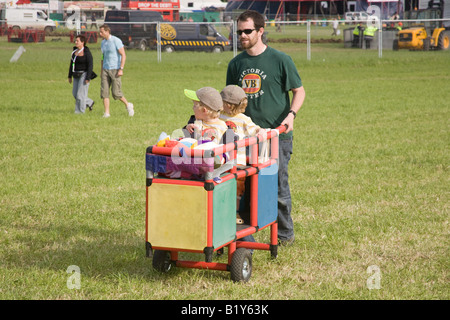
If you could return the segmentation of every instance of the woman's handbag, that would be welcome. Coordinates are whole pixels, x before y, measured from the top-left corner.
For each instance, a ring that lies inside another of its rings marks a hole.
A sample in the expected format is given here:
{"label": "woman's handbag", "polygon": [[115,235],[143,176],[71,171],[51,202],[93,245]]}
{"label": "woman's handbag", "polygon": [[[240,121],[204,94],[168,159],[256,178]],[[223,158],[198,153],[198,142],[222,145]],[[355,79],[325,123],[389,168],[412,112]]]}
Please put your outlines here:
{"label": "woman's handbag", "polygon": [[78,78],[77,79],[81,77],[84,72],[82,71],[76,71],[72,73],[72,75],[74,78]]}

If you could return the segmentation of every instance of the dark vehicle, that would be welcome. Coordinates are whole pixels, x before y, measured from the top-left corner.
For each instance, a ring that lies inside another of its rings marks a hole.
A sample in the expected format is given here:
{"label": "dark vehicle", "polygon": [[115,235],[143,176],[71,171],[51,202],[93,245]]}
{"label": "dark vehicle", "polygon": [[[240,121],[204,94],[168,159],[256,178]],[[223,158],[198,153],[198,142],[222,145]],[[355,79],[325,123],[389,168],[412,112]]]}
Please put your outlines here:
{"label": "dark vehicle", "polygon": [[157,22],[162,22],[163,20],[162,16],[159,12],[144,10],[110,10],[106,12],[105,22],[111,29],[111,34],[121,39],[124,45],[129,48],[138,48],[143,51],[149,48],[153,48],[156,44],[156,36]]}
{"label": "dark vehicle", "polygon": [[188,23],[161,24],[161,47],[163,52],[169,52],[185,50],[194,51],[206,51],[219,53],[224,51],[231,50],[231,45],[227,38],[220,34],[216,29],[213,24],[197,23],[190,22]]}

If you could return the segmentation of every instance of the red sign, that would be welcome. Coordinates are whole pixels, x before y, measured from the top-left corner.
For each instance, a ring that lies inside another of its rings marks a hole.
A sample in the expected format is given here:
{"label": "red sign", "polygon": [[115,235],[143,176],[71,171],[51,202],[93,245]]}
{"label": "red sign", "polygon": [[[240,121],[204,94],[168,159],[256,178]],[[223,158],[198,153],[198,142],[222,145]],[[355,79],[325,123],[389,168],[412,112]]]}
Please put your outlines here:
{"label": "red sign", "polygon": [[173,4],[171,3],[152,2],[151,2],[139,2],[138,4],[138,8],[143,8],[160,9],[173,9]]}

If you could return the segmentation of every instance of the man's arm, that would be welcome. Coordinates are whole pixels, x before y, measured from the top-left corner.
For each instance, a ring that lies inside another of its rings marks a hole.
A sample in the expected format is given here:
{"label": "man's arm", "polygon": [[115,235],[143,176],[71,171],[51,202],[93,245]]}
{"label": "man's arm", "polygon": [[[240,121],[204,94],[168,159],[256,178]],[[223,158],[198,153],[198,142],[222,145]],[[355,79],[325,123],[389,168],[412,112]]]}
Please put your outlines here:
{"label": "man's arm", "polygon": [[232,85],[230,84],[239,85],[237,78],[234,74],[232,65],[230,64],[229,63],[227,70],[226,81],[226,85]]}
{"label": "man's arm", "polygon": [[[291,90],[293,93],[290,110],[294,112],[295,112],[296,115],[302,106],[305,98],[305,91],[303,87],[304,86],[297,88]],[[285,131],[286,133],[292,131],[294,127],[294,121],[295,115],[291,112],[290,112],[280,125],[284,125],[287,124],[288,126],[287,130]]]}
{"label": "man's arm", "polygon": [[118,76],[122,76],[123,74],[123,69],[125,65],[126,57],[125,51],[124,47],[121,47],[118,51],[121,56],[121,63],[120,68],[118,72]]}

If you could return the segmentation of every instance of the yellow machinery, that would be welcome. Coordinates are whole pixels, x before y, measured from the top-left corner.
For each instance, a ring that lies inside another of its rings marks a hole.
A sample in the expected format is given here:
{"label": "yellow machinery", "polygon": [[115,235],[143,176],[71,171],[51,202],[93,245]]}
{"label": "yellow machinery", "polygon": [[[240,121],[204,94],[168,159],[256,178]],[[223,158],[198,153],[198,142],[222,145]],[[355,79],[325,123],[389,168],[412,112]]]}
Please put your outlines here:
{"label": "yellow machinery", "polygon": [[431,21],[434,19],[441,19],[447,16],[446,12],[450,10],[450,0],[444,0],[446,1],[441,1],[439,6],[432,8],[421,10],[410,11],[405,13],[407,19],[412,20],[417,19],[417,22],[410,23],[408,28],[398,31],[398,39],[394,40],[394,50],[402,49],[419,50],[428,50],[433,49],[450,50],[450,28],[448,25],[449,21]]}

